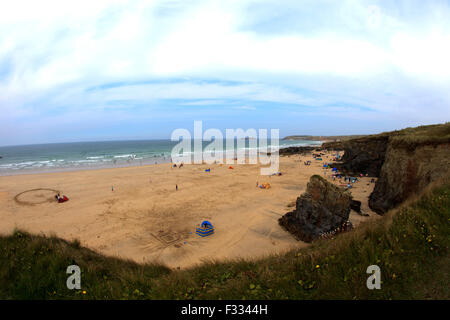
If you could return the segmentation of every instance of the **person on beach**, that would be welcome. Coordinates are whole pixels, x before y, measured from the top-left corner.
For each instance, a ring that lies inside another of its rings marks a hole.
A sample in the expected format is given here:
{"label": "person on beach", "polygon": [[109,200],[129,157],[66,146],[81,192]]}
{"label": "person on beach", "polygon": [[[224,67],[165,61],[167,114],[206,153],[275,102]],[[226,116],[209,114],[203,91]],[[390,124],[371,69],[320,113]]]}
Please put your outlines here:
{"label": "person on beach", "polygon": [[176,183],[176,192],[178,189],[178,185]]}
{"label": "person on beach", "polygon": [[114,187],[112,185],[111,190],[114,191]]}

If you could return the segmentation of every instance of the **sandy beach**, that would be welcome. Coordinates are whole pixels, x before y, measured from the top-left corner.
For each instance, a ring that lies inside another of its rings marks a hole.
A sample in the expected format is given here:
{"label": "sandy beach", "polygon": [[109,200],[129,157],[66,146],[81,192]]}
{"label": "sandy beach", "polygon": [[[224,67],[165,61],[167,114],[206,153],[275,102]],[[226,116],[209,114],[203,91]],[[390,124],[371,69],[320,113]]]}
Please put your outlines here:
{"label": "sandy beach", "polygon": [[[297,240],[278,225],[278,219],[292,208],[297,197],[304,192],[310,176],[314,174],[328,175],[332,172],[322,169],[323,162],[314,160],[311,155],[307,156],[294,155],[280,158],[280,176],[260,176],[260,165],[232,165],[234,169],[228,169],[229,165],[185,165],[181,168],[173,168],[168,164],[108,169],[20,175],[0,177],[0,233],[9,235],[16,227],[37,234],[55,235],[68,240],[79,239],[82,245],[103,254],[131,259],[137,262],[159,262],[173,268],[186,268],[207,260],[215,260],[258,257],[308,245]],[[355,199],[362,201],[362,209],[370,216],[364,217],[352,211],[349,220],[357,227],[360,222],[379,217],[368,208],[367,199],[374,186],[365,176],[350,189]],[[209,237],[202,238],[195,234],[195,229],[204,219],[214,224],[215,234]],[[69,197],[69,202],[56,203],[53,189]],[[256,188],[256,183],[269,182],[271,189]],[[324,161],[331,161],[332,156],[330,151]],[[303,164],[306,160],[312,160],[310,167]]]}

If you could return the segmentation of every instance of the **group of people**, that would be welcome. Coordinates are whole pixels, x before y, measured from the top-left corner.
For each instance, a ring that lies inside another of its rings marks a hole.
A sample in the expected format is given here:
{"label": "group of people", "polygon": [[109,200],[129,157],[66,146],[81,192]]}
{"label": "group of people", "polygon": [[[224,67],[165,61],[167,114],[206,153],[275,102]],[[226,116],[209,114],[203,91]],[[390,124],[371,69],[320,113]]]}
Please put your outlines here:
{"label": "group of people", "polygon": [[355,177],[345,176],[344,178],[344,182],[354,183],[358,181],[359,181],[357,177]]}
{"label": "group of people", "polygon": [[[331,168],[332,172],[330,176],[330,178],[335,182],[337,178],[341,184],[341,186],[345,186],[349,189],[351,189],[352,188],[354,183],[358,182],[360,180],[356,177],[353,177],[346,175],[345,176],[340,173],[337,168],[326,162],[323,166],[324,171]],[[342,183],[341,179],[344,178],[344,182],[342,185]],[[364,174],[360,174],[361,178]],[[326,177],[326,172],[325,175]]]}
{"label": "group of people", "polygon": [[260,186],[258,182],[256,182],[256,187],[258,187],[262,189],[269,189],[271,187],[269,183],[262,183]]}
{"label": "group of people", "polygon": [[59,204],[60,203],[70,200],[65,195],[61,196],[60,195],[58,192],[55,196],[55,198]]}
{"label": "group of people", "polygon": [[312,153],[312,156],[315,158],[320,158],[324,155],[326,154],[323,153]]}
{"label": "group of people", "polygon": [[173,164],[172,168],[174,168],[178,167],[179,168],[183,167],[183,163],[180,163],[177,167],[177,164]]}

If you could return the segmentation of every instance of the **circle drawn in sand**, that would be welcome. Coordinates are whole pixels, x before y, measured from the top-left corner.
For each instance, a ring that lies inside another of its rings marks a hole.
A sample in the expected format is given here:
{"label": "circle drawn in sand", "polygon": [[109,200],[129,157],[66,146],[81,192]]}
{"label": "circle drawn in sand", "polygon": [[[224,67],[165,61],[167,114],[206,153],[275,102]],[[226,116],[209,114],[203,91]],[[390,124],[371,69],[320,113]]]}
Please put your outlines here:
{"label": "circle drawn in sand", "polygon": [[15,202],[21,205],[34,205],[46,203],[55,201],[55,195],[61,192],[57,191],[59,190],[44,188],[40,188],[34,189],[24,191],[18,194],[14,198]]}

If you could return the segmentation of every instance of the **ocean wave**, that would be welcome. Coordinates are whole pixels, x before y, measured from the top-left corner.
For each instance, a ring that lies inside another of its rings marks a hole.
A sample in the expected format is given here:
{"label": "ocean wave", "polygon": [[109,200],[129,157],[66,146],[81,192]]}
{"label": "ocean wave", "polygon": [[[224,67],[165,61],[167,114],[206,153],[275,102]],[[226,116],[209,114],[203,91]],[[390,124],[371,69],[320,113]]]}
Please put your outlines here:
{"label": "ocean wave", "polygon": [[127,154],[125,155],[117,155],[113,157],[115,158],[134,158],[137,156],[133,154]]}
{"label": "ocean wave", "polygon": [[[8,160],[4,159],[0,159],[0,170],[3,175],[9,171],[13,172],[28,171],[35,169],[37,172],[49,170],[54,171],[63,170],[73,168],[79,169],[84,167],[88,168],[135,165],[144,164],[152,164],[156,161],[170,161],[172,146],[158,146],[154,148],[133,149],[137,152],[129,153],[129,149],[104,150],[100,148],[87,153],[83,150],[77,153],[73,152],[69,153],[59,152],[58,150],[58,155],[41,153],[32,160],[28,157],[20,155],[15,158],[13,154]],[[225,155],[230,152],[235,155],[244,151],[248,156],[252,157],[254,151],[259,152],[273,152],[282,148],[298,146],[320,146],[322,142],[316,141],[289,141],[288,143],[281,141],[279,145],[275,146],[268,145],[264,147],[260,145],[254,146],[252,144],[244,146],[239,146],[235,142],[232,148],[223,142],[221,150],[205,150],[204,148],[199,152],[205,156],[213,154],[218,156]],[[197,154],[193,150],[185,151],[179,156],[192,157]]]}

